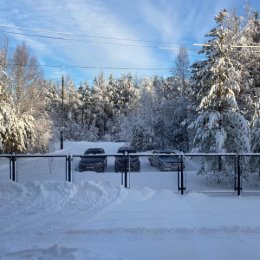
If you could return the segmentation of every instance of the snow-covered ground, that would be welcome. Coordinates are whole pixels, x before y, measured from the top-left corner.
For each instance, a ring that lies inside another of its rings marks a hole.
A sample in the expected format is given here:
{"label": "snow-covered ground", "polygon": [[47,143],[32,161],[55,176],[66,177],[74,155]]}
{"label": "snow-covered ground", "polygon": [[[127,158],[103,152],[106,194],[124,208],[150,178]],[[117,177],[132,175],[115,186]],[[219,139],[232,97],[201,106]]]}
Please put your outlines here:
{"label": "snow-covered ground", "polygon": [[[246,259],[260,259],[259,243],[260,239],[260,196],[243,195],[238,197],[233,192],[212,194],[196,192],[193,191],[214,190],[218,187],[208,185],[205,177],[197,176],[190,169],[195,167],[196,163],[189,161],[186,169],[188,193],[183,196],[177,192],[177,178],[175,173],[161,173],[150,167],[147,158],[142,158],[142,165],[141,172],[131,174],[131,189],[125,189],[121,184],[121,175],[112,172],[114,159],[110,157],[108,161],[108,168],[105,173],[77,172],[78,160],[74,160],[73,183],[64,182],[64,161],[60,159],[19,159],[18,182],[14,183],[8,180],[9,174],[7,160],[1,159],[0,172],[0,259],[34,259],[77,260],[136,259],[229,259],[241,260]],[[104,147],[107,153],[116,153],[117,148],[123,143],[104,143],[66,142],[64,151],[57,150],[54,154],[80,154],[90,147]],[[225,186],[220,188],[225,191]]]}

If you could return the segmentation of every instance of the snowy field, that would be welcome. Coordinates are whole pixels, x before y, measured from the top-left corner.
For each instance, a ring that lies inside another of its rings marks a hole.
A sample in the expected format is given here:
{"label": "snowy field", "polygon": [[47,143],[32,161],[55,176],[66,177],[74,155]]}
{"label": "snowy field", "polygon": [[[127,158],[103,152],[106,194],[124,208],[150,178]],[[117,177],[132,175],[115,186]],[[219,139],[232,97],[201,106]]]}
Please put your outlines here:
{"label": "snowy field", "polygon": [[[1,158],[0,173],[0,260],[23,259],[43,260],[47,259],[68,260],[147,259],[209,259],[224,260],[260,259],[260,196],[247,195],[237,196],[229,187],[221,186],[221,190],[230,192],[216,193],[197,192],[220,189],[216,184],[207,184],[206,178],[195,174],[196,163],[192,161],[187,162],[186,172],[188,193],[183,196],[177,192],[177,178],[175,173],[161,173],[150,167],[147,158],[142,158],[141,172],[131,174],[130,182],[132,188],[126,189],[121,186],[121,174],[113,173],[114,157],[108,157],[108,168],[105,173],[77,172],[78,160],[74,160],[73,183],[64,182],[65,163],[63,159],[18,159],[18,183],[9,181],[8,161]],[[114,154],[122,143],[106,143],[66,142],[64,151],[58,150],[52,154],[82,154],[88,147],[103,147],[107,153]],[[259,187],[259,178],[254,181],[255,187]]]}

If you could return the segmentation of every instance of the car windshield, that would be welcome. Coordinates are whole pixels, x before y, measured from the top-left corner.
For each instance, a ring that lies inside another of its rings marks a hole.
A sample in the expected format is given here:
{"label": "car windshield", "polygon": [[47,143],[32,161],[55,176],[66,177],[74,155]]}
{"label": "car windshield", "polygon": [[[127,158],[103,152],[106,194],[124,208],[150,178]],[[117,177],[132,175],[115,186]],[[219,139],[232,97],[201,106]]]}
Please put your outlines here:
{"label": "car windshield", "polygon": [[84,154],[104,154],[105,153],[103,149],[88,149],[87,152],[86,150]]}
{"label": "car windshield", "polygon": [[120,148],[118,149],[118,153],[136,153],[136,150],[132,148],[128,147],[122,147],[124,148]]}

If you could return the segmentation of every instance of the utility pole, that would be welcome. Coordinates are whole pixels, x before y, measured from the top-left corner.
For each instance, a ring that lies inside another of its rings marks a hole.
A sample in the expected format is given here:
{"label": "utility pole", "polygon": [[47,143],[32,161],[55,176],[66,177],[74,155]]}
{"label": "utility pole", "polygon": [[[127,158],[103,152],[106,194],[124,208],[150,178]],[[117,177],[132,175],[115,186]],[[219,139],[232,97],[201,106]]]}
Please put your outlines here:
{"label": "utility pole", "polygon": [[63,144],[64,132],[63,134],[64,126],[64,77],[62,74],[62,94],[61,92],[62,96],[62,107],[61,122],[60,140],[60,149],[63,149]]}

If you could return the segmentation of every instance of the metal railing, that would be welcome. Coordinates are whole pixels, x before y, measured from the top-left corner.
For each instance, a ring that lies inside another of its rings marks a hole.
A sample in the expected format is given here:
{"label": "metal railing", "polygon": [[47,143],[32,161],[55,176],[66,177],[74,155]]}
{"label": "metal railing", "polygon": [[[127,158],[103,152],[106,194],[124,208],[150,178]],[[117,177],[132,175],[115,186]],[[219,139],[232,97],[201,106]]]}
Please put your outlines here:
{"label": "metal railing", "polygon": [[10,180],[14,181],[18,181],[18,174],[17,167],[17,163],[20,158],[64,158],[65,168],[65,180],[69,182],[73,181],[72,180],[72,167],[71,169],[72,163],[72,156],[70,155],[48,155],[28,154],[18,154],[12,153],[14,154],[0,154],[0,158],[4,158],[9,159],[9,174]]}
{"label": "metal railing", "polygon": [[[258,163],[259,179],[260,177],[260,153],[243,153],[239,154],[233,153],[182,153],[174,155],[172,154],[159,155],[162,156],[178,156],[179,160],[176,169],[171,171],[177,173],[177,187],[182,196],[186,190],[186,183],[185,178],[187,178],[184,171],[186,167],[187,158],[213,158],[211,157],[217,158],[217,166],[219,171],[221,170],[223,159],[229,160],[231,166],[230,169],[233,170],[233,190],[237,195],[241,194],[243,187],[243,179],[245,172],[249,170],[249,167],[244,166],[250,164],[250,159],[254,158],[254,162]],[[72,176],[74,171],[73,162],[75,158],[79,158],[86,157],[83,155],[69,155],[50,155],[28,154],[0,154],[0,158],[5,158],[9,160],[9,177],[11,181],[18,181],[18,175],[17,162],[22,158],[60,158],[64,159],[65,171],[64,176],[66,181],[72,182]],[[138,158],[156,156],[153,154],[137,154],[106,154],[107,157],[120,157],[124,158],[125,165],[121,171],[121,184],[126,188],[130,188],[130,178],[131,170],[129,166],[131,163],[131,156],[138,156]],[[94,155],[97,156],[105,156],[103,155]]]}

